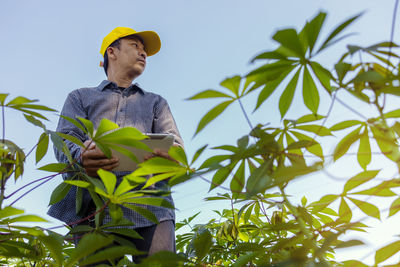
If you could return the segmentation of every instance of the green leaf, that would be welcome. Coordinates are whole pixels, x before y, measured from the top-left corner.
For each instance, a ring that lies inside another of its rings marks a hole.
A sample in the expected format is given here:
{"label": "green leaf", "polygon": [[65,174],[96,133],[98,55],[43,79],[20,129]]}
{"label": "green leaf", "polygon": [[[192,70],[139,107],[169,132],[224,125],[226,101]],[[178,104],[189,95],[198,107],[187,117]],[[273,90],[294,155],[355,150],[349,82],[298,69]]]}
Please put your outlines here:
{"label": "green leaf", "polygon": [[83,148],[87,148],[86,147],[81,140],[74,136],[58,132],[55,133],[64,139],[69,141]]}
{"label": "green leaf", "polygon": [[390,207],[389,216],[390,217],[394,215],[398,212],[400,211],[400,197],[396,199],[395,199],[392,203]]}
{"label": "green leaf", "polygon": [[131,185],[130,184],[128,180],[128,179],[123,178],[123,179],[116,189],[114,193],[115,196],[118,196],[123,194],[129,191],[135,187]]}
{"label": "green leaf", "polygon": [[348,180],[344,186],[343,192],[346,193],[351,190],[367,182],[376,177],[376,176],[379,172],[379,170],[370,170],[368,171],[364,171],[352,177]]}
{"label": "green leaf", "polygon": [[45,129],[45,127],[41,121],[30,115],[24,114],[23,114],[26,120],[34,125],[42,128]]}
{"label": "green leaf", "polygon": [[93,137],[94,129],[93,123],[89,120],[85,119],[86,118],[77,117],[78,120],[83,124],[86,129],[84,132],[91,138]]}
{"label": "green leaf", "polygon": [[369,266],[359,261],[355,260],[349,260],[341,262],[343,263],[343,267],[369,267]]}
{"label": "green leaf", "polygon": [[339,208],[339,215],[340,219],[344,221],[345,222],[350,222],[352,217],[352,212],[344,198],[342,196]]}
{"label": "green leaf", "polygon": [[342,139],[338,144],[335,149],[333,157],[335,162],[337,160],[345,154],[353,143],[354,143],[360,138],[360,134],[359,134],[361,127],[358,128],[351,132]]}
{"label": "green leaf", "polygon": [[378,264],[388,259],[396,254],[400,251],[400,241],[396,241],[392,243],[381,248],[376,251],[375,256],[375,264]]}
{"label": "green leaf", "polygon": [[319,136],[328,136],[332,135],[330,130],[324,126],[320,125],[309,124],[307,125],[298,125],[294,128],[301,130],[311,132]]}
{"label": "green leaf", "polygon": [[27,103],[37,102],[37,100],[31,100],[25,97],[19,96],[18,96],[7,103],[6,106],[12,106],[19,105]]}
{"label": "green leaf", "polygon": [[37,163],[46,155],[48,148],[49,140],[49,136],[46,134],[48,133],[42,133],[40,137],[39,138],[38,144],[36,150],[36,163]]}
{"label": "green leaf", "polygon": [[20,222],[48,222],[48,221],[38,216],[34,215],[20,215],[22,216],[15,217],[11,219],[9,219],[9,223]]}
{"label": "green leaf", "polygon": [[300,72],[299,68],[288,84],[282,94],[279,101],[279,108],[281,116],[281,118],[283,118],[287,112],[292,102],[297,84]]}
{"label": "green leaf", "polygon": [[79,121],[74,119],[75,118],[71,118],[66,116],[60,115],[61,118],[66,120],[77,127],[79,129],[84,133],[86,133],[87,132],[84,126]]}
{"label": "green leaf", "polygon": [[113,242],[111,238],[107,238],[99,234],[93,233],[92,234],[88,234],[82,237],[76,248],[73,252],[69,260],[65,263],[65,267],[71,267],[76,265],[74,264],[80,261],[78,260],[80,260],[96,251],[101,248],[105,247],[109,245]]}
{"label": "green leaf", "polygon": [[133,175],[137,176],[141,176],[158,173],[171,172],[179,172],[183,170],[183,169],[186,170],[186,168],[175,162],[164,158],[158,157],[154,157],[144,162],[139,164],[140,168],[136,169],[133,173]]}
{"label": "green leaf", "polygon": [[143,208],[139,206],[127,204],[124,204],[122,205],[136,212],[141,215],[145,218],[152,222],[157,224],[159,223],[157,217],[154,215],[155,214],[146,208]]}
{"label": "green leaf", "polygon": [[284,47],[295,53],[299,58],[304,58],[305,56],[305,50],[301,43],[298,35],[295,29],[286,29],[278,31],[277,31],[272,38],[276,41],[278,42]]}
{"label": "green leaf", "polygon": [[312,53],[315,43],[320,33],[321,29],[326,17],[326,13],[322,12],[319,12],[317,16],[307,23],[304,29],[306,34],[307,40],[308,45],[310,50],[310,54]]}
{"label": "green leaf", "polygon": [[198,149],[195,153],[192,160],[190,165],[192,165],[198,158],[203,152],[207,147],[209,145],[204,145],[204,146]]}
{"label": "green leaf", "polygon": [[272,175],[274,179],[274,185],[281,185],[295,178],[320,170],[321,167],[319,163],[314,164],[316,165],[306,166],[308,165],[298,164],[290,166],[286,166],[277,168],[275,172]]}
{"label": "green leaf", "polygon": [[276,89],[294,68],[295,67],[291,66],[288,68],[289,69],[284,71],[279,74],[278,78],[274,79],[275,80],[268,81],[261,91],[258,97],[256,106],[254,110],[254,111],[258,109],[269,97]]}
{"label": "green leaf", "polygon": [[115,188],[117,180],[116,175],[111,172],[106,171],[102,169],[98,169],[97,173],[103,182],[104,185],[108,194],[111,195],[114,193]]}
{"label": "green leaf", "polygon": [[323,43],[317,52],[317,53],[328,47],[333,41],[332,40],[340,33],[346,28],[359,17],[363,14],[361,13],[347,20],[335,28]]}
{"label": "green leaf", "polygon": [[195,135],[197,134],[206,126],[213,120],[218,116],[232,103],[233,103],[233,100],[228,100],[230,101],[226,101],[219,104],[206,113],[202,118],[199,123],[196,130]]}
{"label": "green leaf", "polygon": [[247,181],[246,186],[246,191],[249,196],[253,196],[257,194],[258,193],[263,192],[272,184],[272,180],[271,176],[267,173],[269,173],[271,168],[272,163],[271,159],[267,161],[263,162],[259,167],[252,172]]}
{"label": "green leaf", "polygon": [[5,99],[7,98],[9,94],[0,94],[0,105],[3,106],[4,106]]}
{"label": "green leaf", "polygon": [[108,132],[119,128],[119,126],[115,123],[105,118],[101,119],[100,123],[96,131],[95,137],[93,138],[97,138],[103,135],[103,134]]}
{"label": "green leaf", "polygon": [[16,215],[23,214],[24,212],[24,210],[18,209],[11,206],[5,206],[4,208],[0,209],[0,220],[1,218],[10,217]]}
{"label": "green leaf", "polygon": [[348,197],[348,199],[352,201],[357,207],[367,215],[375,218],[380,219],[380,211],[377,207],[370,203],[356,199]]}
{"label": "green leaf", "polygon": [[234,194],[232,195],[236,195],[242,192],[242,190],[245,184],[245,161],[242,161],[235,173],[231,181],[230,186],[231,192]]}
{"label": "green leaf", "polygon": [[87,188],[91,186],[91,184],[85,181],[77,180],[65,180],[64,183],[71,185],[77,186],[78,187]]}
{"label": "green leaf", "polygon": [[294,142],[287,146],[286,150],[290,150],[302,148],[311,146],[315,144],[316,144],[316,142],[312,140],[299,140],[301,141]]}
{"label": "green leaf", "polygon": [[40,241],[44,243],[45,247],[49,250],[51,257],[58,264],[55,266],[62,266],[63,259],[62,248],[64,240],[63,240],[62,236],[50,232],[48,236],[40,236],[38,237]]}
{"label": "green leaf", "polygon": [[337,245],[336,245],[335,249],[343,248],[347,248],[356,246],[365,245],[365,243],[359,240],[357,240],[351,239],[353,240],[342,241]]}
{"label": "green leaf", "polygon": [[203,231],[199,232],[196,236],[193,241],[193,246],[197,257],[200,259],[204,258],[206,256],[212,245],[212,236],[208,229],[204,229]]}
{"label": "green leaf", "polygon": [[338,78],[339,81],[342,82],[345,76],[351,68],[352,67],[351,64],[344,62],[338,62],[340,63],[335,64],[335,68]]}
{"label": "green leaf", "polygon": [[355,77],[351,82],[355,83],[364,82],[381,82],[385,79],[384,76],[377,72],[373,70],[369,70],[371,71],[362,72]]}
{"label": "green leaf", "polygon": [[[124,255],[140,255],[145,253],[143,252],[142,252],[132,247],[126,246],[111,246],[113,247],[108,247],[99,251],[94,254],[90,255],[87,257],[81,262],[80,261],[80,266],[111,266],[102,264],[99,265],[95,263],[111,260],[113,260],[124,257]],[[114,265],[117,266],[132,266],[130,265]]]}
{"label": "green leaf", "polygon": [[186,154],[183,148],[179,146],[171,146],[168,152],[169,156],[170,156],[174,159],[181,163],[182,163],[187,166],[188,164],[189,166]]}
{"label": "green leaf", "polygon": [[396,196],[396,194],[388,188],[385,188],[381,186],[383,185],[378,185],[378,186],[364,190],[352,193],[353,195],[357,194],[358,195],[367,195],[372,196],[387,197],[391,197]]}
{"label": "green leaf", "polygon": [[226,166],[228,167],[224,167],[220,169],[214,174],[210,187],[209,191],[221,185],[228,177],[231,172],[233,167],[230,165]]}
{"label": "green leaf", "polygon": [[277,60],[286,59],[286,56],[276,51],[266,51],[268,52],[264,52],[258,55],[251,60],[251,64],[252,63],[257,60],[264,59],[275,59]]}
{"label": "green leaf", "polygon": [[162,207],[166,207],[172,209],[174,209],[174,206],[169,202],[163,198],[157,197],[138,197],[134,198],[130,198],[125,201],[128,203],[139,204],[155,206]]}
{"label": "green leaf", "polygon": [[397,109],[386,113],[384,113],[385,118],[399,118],[400,116],[400,109]]}
{"label": "green leaf", "polygon": [[69,165],[65,163],[52,163],[45,165],[37,169],[39,170],[53,172],[64,172],[68,169],[67,168]]}
{"label": "green leaf", "polygon": [[366,170],[367,166],[370,164],[371,160],[371,150],[368,133],[368,129],[366,127],[364,131],[360,138],[360,143],[357,155],[357,158],[358,162],[363,169]]}
{"label": "green leaf", "polygon": [[211,98],[229,98],[233,99],[233,97],[229,95],[215,90],[209,89],[210,90],[205,90],[189,98],[186,99],[189,100],[206,99]]}
{"label": "green leaf", "polygon": [[50,197],[49,205],[52,205],[57,203],[63,199],[69,191],[69,190],[71,187],[71,185],[65,183],[61,183],[54,189]]}
{"label": "green leaf", "polygon": [[220,83],[221,86],[226,88],[232,92],[233,93],[234,93],[237,98],[240,97],[239,94],[239,90],[241,79],[241,77],[237,75],[232,77],[231,77],[224,80]]}
{"label": "green leaf", "polygon": [[324,118],[326,117],[321,115],[315,114],[308,114],[306,115],[305,115],[301,117],[296,120],[296,124],[299,124],[311,122],[323,119]]}
{"label": "green leaf", "polygon": [[343,121],[336,124],[331,127],[330,126],[330,131],[336,131],[344,129],[357,125],[361,124],[364,122],[357,120],[346,120],[348,121]]}
{"label": "green leaf", "polygon": [[143,239],[143,237],[136,231],[132,229],[126,228],[107,228],[109,229],[104,229],[108,232],[117,234],[123,236],[129,237],[135,239]]}
{"label": "green leaf", "polygon": [[370,127],[371,132],[381,151],[385,156],[391,160],[396,162],[399,158],[398,152],[399,152],[397,143],[393,130],[389,128],[390,129],[385,129],[382,125],[378,125],[375,127]]}
{"label": "green leaf", "polygon": [[314,114],[316,114],[319,106],[319,99],[320,101],[318,90],[313,79],[310,74],[307,67],[304,68],[303,79],[303,99],[304,103],[309,110]]}
{"label": "green leaf", "polygon": [[316,62],[311,62],[310,64],[313,71],[313,72],[318,79],[321,84],[326,90],[329,94],[330,93],[332,92],[332,88],[331,84],[332,74],[326,69]]}
{"label": "green leaf", "polygon": [[300,140],[306,140],[312,142],[314,142],[314,145],[307,147],[306,146],[306,150],[315,155],[319,157],[323,160],[324,159],[323,152],[321,145],[312,138],[301,133],[293,131],[290,131],[290,133]]}

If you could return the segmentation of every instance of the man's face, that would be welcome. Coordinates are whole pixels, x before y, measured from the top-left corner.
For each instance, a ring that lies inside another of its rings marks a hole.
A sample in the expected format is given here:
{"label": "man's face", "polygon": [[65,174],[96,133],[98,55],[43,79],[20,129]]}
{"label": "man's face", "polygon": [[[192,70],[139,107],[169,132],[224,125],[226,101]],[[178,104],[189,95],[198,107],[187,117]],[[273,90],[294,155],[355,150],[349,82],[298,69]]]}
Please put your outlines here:
{"label": "man's face", "polygon": [[131,75],[135,77],[139,76],[144,70],[146,65],[146,59],[147,55],[144,49],[144,45],[139,37],[134,36],[130,37],[124,38],[120,40],[120,47],[113,50],[116,56],[115,64],[118,68],[124,71],[127,71]]}

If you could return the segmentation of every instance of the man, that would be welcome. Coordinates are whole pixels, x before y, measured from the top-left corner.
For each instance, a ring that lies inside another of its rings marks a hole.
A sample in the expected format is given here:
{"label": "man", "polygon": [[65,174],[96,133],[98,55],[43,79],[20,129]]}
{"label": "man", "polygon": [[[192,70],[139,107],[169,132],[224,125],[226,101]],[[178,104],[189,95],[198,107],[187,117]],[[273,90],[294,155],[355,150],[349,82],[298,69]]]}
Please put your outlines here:
{"label": "man", "polygon": [[[91,120],[96,128],[99,124],[101,119],[106,118],[116,123],[121,127],[130,126],[135,127],[144,133],[168,133],[174,135],[176,145],[184,145],[166,100],[157,94],[150,93],[144,90],[137,84],[131,84],[145,69],[147,57],[155,54],[160,50],[161,44],[158,34],[152,31],[137,32],[131,28],[117,27],[104,38],[100,52],[104,58],[104,69],[108,79],[103,81],[97,87],[76,89],[69,94],[66,100],[61,114],[72,118],[81,117]],[[136,240],[136,247],[151,254],[162,250],[175,251],[174,223],[175,215],[173,210],[161,207],[147,206],[146,208],[155,214],[160,223],[156,225],[140,215],[129,209],[123,207],[124,217],[132,221],[135,225],[131,227],[144,237],[144,241]],[[61,118],[58,124],[57,131],[77,137],[89,147],[86,151],[73,143],[66,141],[72,155],[83,167],[88,175],[96,178],[98,168],[111,171],[118,166],[118,158],[109,159],[85,136],[83,132],[71,123]],[[69,224],[78,221],[87,215],[81,211],[76,211],[76,187],[72,187],[64,199],[51,207],[48,214]],[[83,208],[87,209],[91,199],[87,192],[83,196]],[[62,152],[55,150],[57,159],[61,162],[69,162]],[[155,190],[166,186],[166,182],[160,182],[155,185]],[[158,156],[169,157],[165,152],[157,152]],[[125,173],[116,173],[117,177],[121,178]],[[169,195],[166,199],[172,203],[172,199]],[[106,220],[111,218],[106,216]]]}

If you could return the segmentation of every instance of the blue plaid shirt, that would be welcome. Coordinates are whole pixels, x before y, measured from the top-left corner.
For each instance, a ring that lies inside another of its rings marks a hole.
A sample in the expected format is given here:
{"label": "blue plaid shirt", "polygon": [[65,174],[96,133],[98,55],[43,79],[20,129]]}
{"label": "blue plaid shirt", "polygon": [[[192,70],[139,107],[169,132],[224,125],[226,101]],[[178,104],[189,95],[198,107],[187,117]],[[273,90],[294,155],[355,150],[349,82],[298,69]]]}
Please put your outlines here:
{"label": "blue plaid shirt", "polygon": [[[175,135],[175,142],[183,146],[183,143],[167,102],[164,98],[156,94],[144,91],[137,84],[133,84],[129,87],[122,90],[114,83],[105,79],[99,86],[95,87],[78,89],[73,91],[68,95],[63,108],[61,114],[73,118],[80,117],[88,119],[93,123],[96,129],[102,119],[105,118],[110,120],[122,127],[130,126],[135,127],[144,133],[167,133]],[[70,224],[83,218],[76,213],[76,188],[74,185],[63,200],[51,206],[48,212],[49,215]],[[56,131],[77,137],[83,142],[89,139],[82,131],[71,123],[61,118]],[[123,207],[124,216],[135,224],[132,228],[146,227],[154,224],[139,214],[127,208]],[[175,214],[173,210],[162,207],[139,205],[153,212],[159,221],[171,220],[175,220]],[[66,142],[73,157],[80,163],[81,150],[80,147],[66,140]],[[60,162],[68,163],[66,156],[55,148],[56,159]],[[87,205],[90,201],[90,196],[86,190],[83,199],[83,205]],[[166,182],[159,182],[153,187],[157,190],[166,185]],[[122,176],[128,174],[121,172],[115,172],[120,181]],[[173,204],[172,196],[166,196],[165,199]],[[104,220],[105,223],[111,220],[110,216],[107,214]]]}

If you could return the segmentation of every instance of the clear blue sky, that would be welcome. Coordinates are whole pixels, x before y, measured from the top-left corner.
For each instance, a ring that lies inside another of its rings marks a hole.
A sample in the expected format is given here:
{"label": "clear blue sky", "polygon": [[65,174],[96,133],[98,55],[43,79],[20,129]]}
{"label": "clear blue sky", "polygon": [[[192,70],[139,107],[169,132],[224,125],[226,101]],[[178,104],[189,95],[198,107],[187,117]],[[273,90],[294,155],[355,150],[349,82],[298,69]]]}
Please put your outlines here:
{"label": "clear blue sky", "polygon": [[[0,43],[1,55],[0,74],[0,91],[9,93],[14,97],[20,95],[39,100],[43,104],[61,110],[65,98],[70,91],[77,88],[98,85],[105,77],[102,68],[98,67],[101,57],[98,51],[103,37],[116,26],[132,27],[137,30],[154,30],[160,35],[162,42],[161,53],[149,58],[145,73],[136,80],[144,89],[160,94],[168,100],[184,140],[188,155],[192,155],[196,149],[205,144],[216,145],[233,142],[249,131],[248,127],[238,107],[233,107],[196,137],[192,139],[197,124],[202,115],[211,108],[213,101],[190,102],[183,100],[201,90],[218,87],[219,82],[225,78],[237,74],[242,75],[251,70],[250,59],[261,51],[276,48],[270,37],[278,29],[286,27],[300,27],[320,10],[329,11],[325,28],[325,36],[332,26],[361,11],[367,11],[349,30],[357,33],[320,58],[323,63],[332,63],[344,49],[346,43],[356,43],[366,45],[389,39],[394,1],[358,0],[286,0],[278,1],[256,0],[201,0],[151,1],[121,0],[56,1],[52,0],[34,1],[1,0],[0,8]],[[198,222],[205,222],[211,214],[210,210],[218,207],[218,203],[205,203],[201,200],[207,195],[209,184],[196,180],[174,188],[178,221],[202,210]],[[6,115],[6,136],[27,149],[37,140],[40,131],[26,124],[21,116],[9,111]],[[19,206],[30,212],[45,216],[51,190],[62,181],[58,178],[19,202]],[[250,116],[254,123],[260,122],[278,125],[279,115],[276,93],[260,111]],[[308,193],[315,196],[330,190],[333,181],[317,179],[313,181],[311,177],[292,191],[299,196]],[[34,170],[33,159],[29,159],[24,179],[17,186],[44,175]],[[300,100],[287,115],[295,119],[305,110]],[[254,96],[245,101],[249,113],[254,109]],[[46,126],[54,130],[58,116],[50,116],[51,121]],[[51,152],[40,165],[55,161]],[[337,118],[348,115],[343,111],[337,114]],[[319,113],[324,114],[327,108],[322,105]]]}

